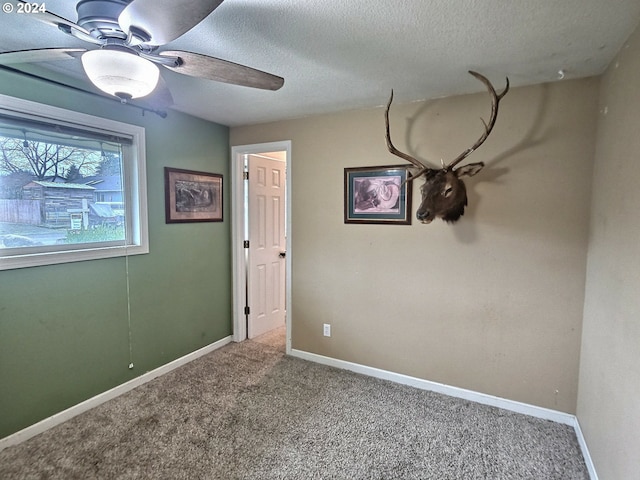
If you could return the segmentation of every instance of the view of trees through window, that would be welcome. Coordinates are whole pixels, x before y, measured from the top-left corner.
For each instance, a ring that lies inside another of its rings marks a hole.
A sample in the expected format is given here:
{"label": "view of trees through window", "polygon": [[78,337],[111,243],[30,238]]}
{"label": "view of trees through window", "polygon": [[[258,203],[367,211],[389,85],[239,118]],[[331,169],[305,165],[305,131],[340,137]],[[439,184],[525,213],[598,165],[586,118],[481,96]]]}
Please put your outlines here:
{"label": "view of trees through window", "polygon": [[125,198],[123,190],[122,145],[118,143],[82,137],[75,132],[71,133],[33,128],[13,128],[0,124],[0,249],[10,249],[84,243],[125,242]]}

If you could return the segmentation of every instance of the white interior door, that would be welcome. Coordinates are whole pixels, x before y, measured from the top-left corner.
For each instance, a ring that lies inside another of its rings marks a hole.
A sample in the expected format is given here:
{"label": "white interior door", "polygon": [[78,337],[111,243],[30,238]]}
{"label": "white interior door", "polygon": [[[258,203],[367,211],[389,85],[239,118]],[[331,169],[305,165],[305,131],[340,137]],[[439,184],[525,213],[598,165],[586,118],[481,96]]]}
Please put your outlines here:
{"label": "white interior door", "polygon": [[249,215],[248,292],[248,309],[247,333],[249,339],[278,327],[285,325],[285,256],[286,252],[285,225],[285,207],[286,163],[259,155],[249,155],[248,165],[249,169],[248,192]]}

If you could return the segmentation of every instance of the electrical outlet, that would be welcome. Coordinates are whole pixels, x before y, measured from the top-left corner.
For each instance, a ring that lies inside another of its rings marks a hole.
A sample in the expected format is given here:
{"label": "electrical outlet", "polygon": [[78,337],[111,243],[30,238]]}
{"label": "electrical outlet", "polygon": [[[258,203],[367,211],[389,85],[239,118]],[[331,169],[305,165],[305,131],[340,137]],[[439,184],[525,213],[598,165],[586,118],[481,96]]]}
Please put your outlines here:
{"label": "electrical outlet", "polygon": [[331,335],[331,325],[329,324],[324,324],[323,327],[323,335],[327,337],[330,337]]}

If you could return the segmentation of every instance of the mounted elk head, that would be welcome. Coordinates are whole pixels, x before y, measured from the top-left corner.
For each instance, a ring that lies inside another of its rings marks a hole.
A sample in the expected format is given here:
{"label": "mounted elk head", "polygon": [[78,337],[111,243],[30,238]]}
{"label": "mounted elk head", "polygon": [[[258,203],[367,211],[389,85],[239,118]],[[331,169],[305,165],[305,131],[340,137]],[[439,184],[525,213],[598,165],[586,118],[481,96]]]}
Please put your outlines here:
{"label": "mounted elk head", "polygon": [[436,216],[447,222],[455,222],[463,215],[467,200],[466,187],[461,177],[476,175],[485,165],[481,162],[469,164],[454,168],[484,142],[492,131],[497,118],[499,103],[509,90],[509,78],[506,79],[506,87],[499,95],[489,80],[477,72],[469,71],[469,73],[485,84],[492,98],[492,105],[491,114],[488,124],[482,120],[484,127],[484,132],[472,147],[467,149],[447,165],[442,164],[442,168],[433,168],[413,157],[396,149],[391,140],[389,124],[389,109],[393,99],[393,90],[388,103],[385,114],[387,147],[391,153],[411,163],[418,170],[408,177],[407,181],[412,181],[421,176],[425,176],[425,182],[421,188],[422,198],[421,203],[416,213],[417,220],[423,223],[430,223]]}

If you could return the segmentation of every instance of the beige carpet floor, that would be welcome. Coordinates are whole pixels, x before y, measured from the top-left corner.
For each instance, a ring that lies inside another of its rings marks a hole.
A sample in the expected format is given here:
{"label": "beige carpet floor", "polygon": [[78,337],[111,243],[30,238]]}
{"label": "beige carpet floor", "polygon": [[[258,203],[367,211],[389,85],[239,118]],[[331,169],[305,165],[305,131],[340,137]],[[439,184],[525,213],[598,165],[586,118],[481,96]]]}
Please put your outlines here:
{"label": "beige carpet floor", "polygon": [[563,479],[588,479],[588,474],[572,427],[327,367],[284,355],[284,339],[282,330],[255,340],[226,346],[196,360],[23,443],[0,452],[0,479],[283,479],[385,479]]}

